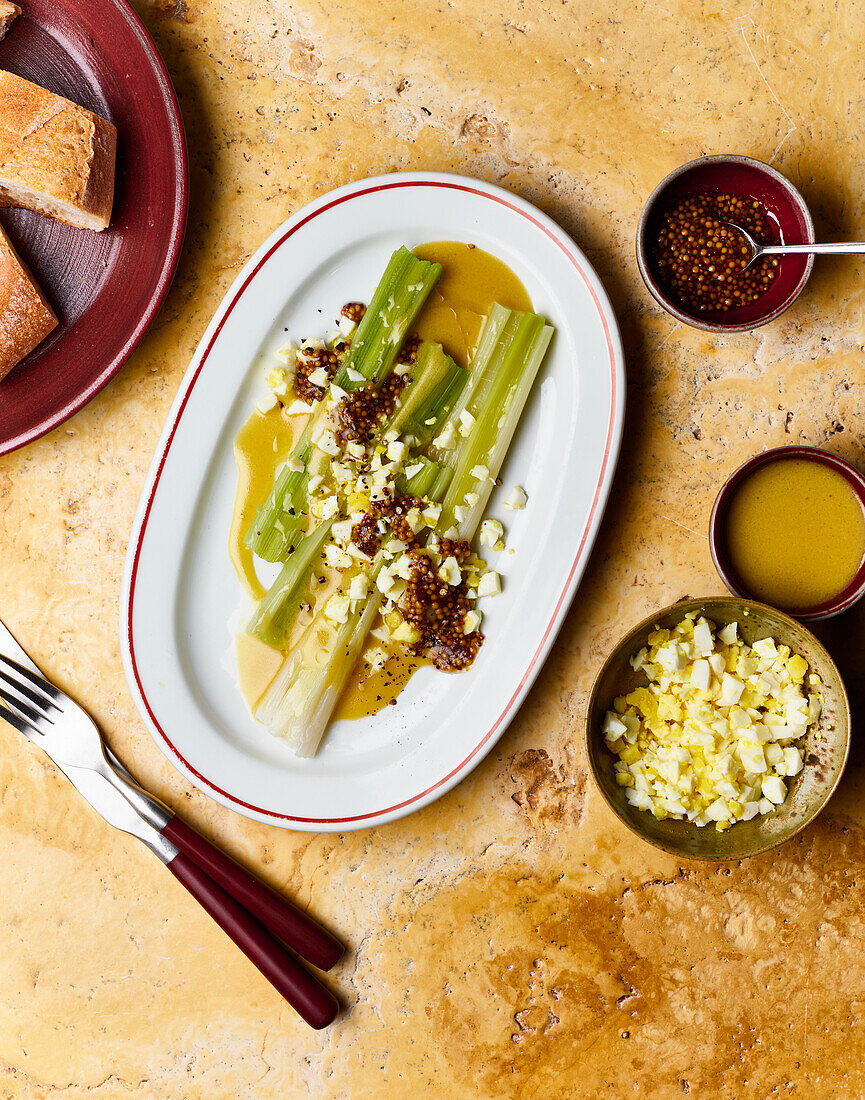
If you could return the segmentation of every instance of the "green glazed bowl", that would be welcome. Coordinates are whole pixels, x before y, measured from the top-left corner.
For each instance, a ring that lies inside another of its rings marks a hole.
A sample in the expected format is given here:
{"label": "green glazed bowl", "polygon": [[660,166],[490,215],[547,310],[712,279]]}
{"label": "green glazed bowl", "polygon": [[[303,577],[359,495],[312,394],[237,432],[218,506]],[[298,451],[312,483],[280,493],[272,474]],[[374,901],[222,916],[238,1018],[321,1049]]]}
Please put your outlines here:
{"label": "green glazed bowl", "polygon": [[[804,625],[770,606],[747,600],[722,597],[683,601],[646,618],[616,645],[598,674],[590,696],[586,724],[587,751],[593,777],[612,810],[629,829],[643,839],[669,853],[686,859],[717,861],[737,860],[764,852],[790,839],[823,809],[838,784],[847,761],[850,737],[850,712],[846,691],[838,670],[824,647]],[[647,683],[645,673],[632,671],[629,660],[645,643],[648,635],[655,627],[671,629],[690,611],[698,611],[720,627],[736,620],[741,638],[749,644],[766,636],[802,655],[821,680],[824,699],[820,720],[809,728],[806,738],[804,768],[792,782],[786,801],[772,812],[734,825],[720,833],[712,825],[701,827],[687,821],[660,819],[627,803],[623,789],[615,781],[614,764],[617,758],[604,743],[602,728],[604,717],[615,698]]]}

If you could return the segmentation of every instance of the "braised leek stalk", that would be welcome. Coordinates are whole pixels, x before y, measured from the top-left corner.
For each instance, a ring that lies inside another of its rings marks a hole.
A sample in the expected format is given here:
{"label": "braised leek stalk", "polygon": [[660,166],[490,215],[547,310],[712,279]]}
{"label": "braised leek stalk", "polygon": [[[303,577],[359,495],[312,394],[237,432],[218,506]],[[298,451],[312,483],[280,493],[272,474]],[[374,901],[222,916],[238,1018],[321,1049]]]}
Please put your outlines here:
{"label": "braised leek stalk", "polygon": [[[453,474],[452,470],[440,466],[424,456],[420,456],[411,463],[409,467],[397,481],[398,488],[402,494],[424,498],[433,501],[441,500]],[[414,470],[414,466],[421,469]]]}
{"label": "braised leek stalk", "polygon": [[440,526],[443,532],[456,527],[459,539],[472,539],[479,524],[554,330],[538,315],[507,310],[496,304],[492,308],[483,329],[471,373],[471,379],[427,454],[439,465],[454,470],[444,498]]}
{"label": "braised leek stalk", "polygon": [[[379,383],[389,374],[412,324],[442,272],[441,264],[419,259],[402,246],[392,255],[352,341],[349,351],[334,380],[338,386],[349,391],[370,382]],[[270,562],[284,562],[303,531],[309,476],[311,455],[321,459],[310,439],[325,415],[323,401],[317,408],[276,482],[266,502],[255,516],[245,536],[245,545],[261,558]],[[439,355],[426,353],[430,360],[418,372],[418,380],[430,369],[430,380],[439,386],[430,393],[422,388],[407,404],[408,410],[419,407],[422,398],[427,397],[428,420],[438,408],[443,408],[450,393],[460,386],[459,368],[438,347]],[[352,379],[351,374],[361,374],[361,380]]]}
{"label": "braised leek stalk", "polygon": [[[385,597],[375,585],[385,561],[380,552],[365,569],[361,566],[353,568],[343,579],[341,590],[348,590],[353,576],[365,571],[368,583],[368,595],[362,606],[355,606],[338,628],[331,624],[324,613],[318,614],[306,631],[304,637],[287,656],[279,671],[260,701],[255,717],[266,725],[274,735],[284,739],[301,757],[315,754],[338,699],[360,655],[368,633]],[[428,460],[424,460],[424,469],[437,484],[450,477],[451,470],[443,470]],[[440,500],[444,487],[437,494],[435,486],[425,495],[428,500]]]}
{"label": "braised leek stalk", "polygon": [[470,375],[444,352],[440,344],[423,342],[418,351],[416,360],[406,373],[406,384],[393,415],[385,426],[385,430],[395,431],[412,442],[413,447],[422,448],[428,444],[457,401]]}
{"label": "braised leek stalk", "polygon": [[[344,389],[351,390],[370,382],[379,383],[387,376],[416,317],[443,272],[440,264],[418,259],[402,245],[392,256],[352,339],[349,352],[334,380]],[[351,372],[362,374],[362,380],[352,380]]]}
{"label": "braised leek stalk", "polygon": [[[367,636],[384,599],[373,585],[372,590],[363,607],[350,614],[345,622],[330,630],[327,646],[317,652],[323,660],[309,659],[302,643],[288,656],[260,702],[256,715],[274,734],[285,739],[290,747],[301,757],[310,757],[316,753],[337,702],[359,657]],[[382,565],[380,557],[368,571],[373,583]],[[322,633],[322,624],[314,623],[308,630]]]}
{"label": "braised leek stalk", "polygon": [[308,592],[308,580],[331,533],[332,521],[321,523],[319,527],[300,538],[278,576],[258,605],[254,616],[247,629],[248,633],[256,635],[267,644],[277,649],[282,648],[286,643],[304,595]]}

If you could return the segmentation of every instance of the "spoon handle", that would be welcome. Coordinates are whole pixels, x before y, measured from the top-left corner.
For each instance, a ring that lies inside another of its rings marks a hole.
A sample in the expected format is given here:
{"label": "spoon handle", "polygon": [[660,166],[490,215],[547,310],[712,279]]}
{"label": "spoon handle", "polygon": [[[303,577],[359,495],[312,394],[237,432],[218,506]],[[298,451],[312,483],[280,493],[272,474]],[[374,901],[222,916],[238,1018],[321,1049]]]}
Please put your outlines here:
{"label": "spoon handle", "polygon": [[805,253],[806,254],[865,254],[865,242],[839,242],[837,243],[817,243],[782,245],[770,245],[761,247],[760,252],[764,255]]}

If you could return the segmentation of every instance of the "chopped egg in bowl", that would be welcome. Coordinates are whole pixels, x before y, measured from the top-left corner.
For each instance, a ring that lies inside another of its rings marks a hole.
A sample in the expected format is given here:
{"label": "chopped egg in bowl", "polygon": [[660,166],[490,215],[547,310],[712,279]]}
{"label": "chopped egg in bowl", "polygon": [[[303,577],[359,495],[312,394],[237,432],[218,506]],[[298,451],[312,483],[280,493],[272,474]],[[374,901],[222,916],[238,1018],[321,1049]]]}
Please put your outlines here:
{"label": "chopped egg in bowl", "polygon": [[848,755],[849,709],[842,680],[826,650],[802,624],[767,606],[744,600],[720,598],[680,603],[645,620],[614,648],[597,678],[589,704],[587,734],[590,764],[600,789],[619,818],[651,843],[686,858],[739,859],[783,842],[818,813],[835,788]]}

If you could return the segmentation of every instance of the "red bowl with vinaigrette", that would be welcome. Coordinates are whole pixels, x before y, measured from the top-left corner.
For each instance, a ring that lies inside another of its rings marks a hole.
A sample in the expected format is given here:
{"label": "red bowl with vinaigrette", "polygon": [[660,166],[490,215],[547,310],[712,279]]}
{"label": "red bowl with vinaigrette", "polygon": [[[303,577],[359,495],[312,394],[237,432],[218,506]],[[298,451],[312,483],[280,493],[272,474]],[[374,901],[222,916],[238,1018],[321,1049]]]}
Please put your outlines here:
{"label": "red bowl with vinaigrette", "polygon": [[812,447],[792,446],[773,449],[752,458],[737,469],[722,487],[713,507],[710,523],[710,548],[718,573],[732,594],[768,603],[805,622],[833,617],[848,609],[865,594],[865,477],[848,462],[831,453]]}
{"label": "red bowl with vinaigrette", "polygon": [[652,192],[640,217],[636,244],[638,268],[652,296],[674,317],[691,326],[714,332],[745,331],[765,324],[782,314],[801,293],[813,267],[813,255],[764,257],[744,272],[746,260],[742,238],[726,224],[731,221],[750,231],[760,243],[809,243],[815,241],[812,219],[802,196],[779,171],[755,159],[733,155],[714,155],[690,162],[671,172]]}

